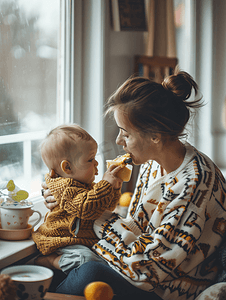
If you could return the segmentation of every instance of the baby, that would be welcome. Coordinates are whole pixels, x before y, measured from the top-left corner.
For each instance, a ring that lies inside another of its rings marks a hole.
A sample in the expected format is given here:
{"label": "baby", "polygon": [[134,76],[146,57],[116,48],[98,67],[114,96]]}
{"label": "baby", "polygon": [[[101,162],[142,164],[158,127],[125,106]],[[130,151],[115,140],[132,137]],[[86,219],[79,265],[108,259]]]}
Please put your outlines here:
{"label": "baby", "polygon": [[119,200],[121,193],[122,180],[116,176],[121,167],[112,166],[108,168],[100,182],[94,184],[95,175],[98,175],[98,163],[95,158],[97,151],[97,143],[86,131],[76,124],[71,125],[61,125],[52,130],[41,144],[41,155],[44,162],[49,170],[49,174],[46,174],[45,179],[48,188],[59,204],[47,214],[44,222],[32,235],[32,237],[42,255],[37,258],[34,263],[54,269],[59,269],[67,273],[73,268],[78,266],[86,260],[101,260],[94,252],[92,257],[86,257],[86,247],[91,248],[98,240],[93,230],[93,223],[106,210],[114,210]]}

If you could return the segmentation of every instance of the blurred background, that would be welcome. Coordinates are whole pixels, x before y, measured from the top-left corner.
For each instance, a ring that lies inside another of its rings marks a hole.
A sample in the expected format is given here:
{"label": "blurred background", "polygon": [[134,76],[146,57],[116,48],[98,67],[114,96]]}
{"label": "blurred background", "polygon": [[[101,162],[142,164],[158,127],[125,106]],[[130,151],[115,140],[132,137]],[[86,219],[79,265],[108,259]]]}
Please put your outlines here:
{"label": "blurred background", "polygon": [[[226,1],[215,0],[154,0],[136,1],[74,0],[0,0],[0,172],[0,181],[13,179],[17,185],[28,191],[33,199],[40,196],[41,183],[47,170],[40,157],[39,146],[48,131],[58,124],[76,122],[89,131],[98,142],[99,148],[97,156],[99,163],[99,174],[96,180],[100,180],[105,169],[105,161],[123,153],[122,149],[115,144],[117,129],[112,118],[104,118],[104,112],[106,100],[116,88],[135,72],[135,56],[140,56],[176,58],[181,69],[190,73],[198,83],[206,104],[187,127],[189,141],[212,158],[225,175],[226,157],[224,149],[226,145],[225,115],[226,77],[225,55],[226,45]],[[146,28],[138,29],[130,24],[128,6],[133,11],[137,11],[140,5],[144,5],[144,15]],[[126,26],[116,28],[114,22],[120,20],[121,13],[120,9],[124,9],[126,20]],[[135,175],[130,185],[123,187],[130,192],[136,179]]]}

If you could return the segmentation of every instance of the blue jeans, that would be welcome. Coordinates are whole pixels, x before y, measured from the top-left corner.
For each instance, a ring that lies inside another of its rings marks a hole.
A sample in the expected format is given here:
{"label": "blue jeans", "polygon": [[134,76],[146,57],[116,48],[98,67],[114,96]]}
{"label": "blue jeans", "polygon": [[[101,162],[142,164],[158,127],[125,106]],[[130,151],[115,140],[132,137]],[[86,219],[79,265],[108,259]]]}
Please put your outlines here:
{"label": "blue jeans", "polygon": [[94,281],[100,281],[108,283],[112,288],[115,295],[113,299],[116,300],[125,299],[131,300],[135,299],[150,300],[160,300],[162,299],[153,292],[147,292],[140,289],[136,287],[131,284],[118,273],[109,266],[95,261],[90,261],[85,263],[78,268],[71,270],[64,281],[59,284],[56,290],[57,293],[76,295],[83,296],[83,292],[86,285]]}

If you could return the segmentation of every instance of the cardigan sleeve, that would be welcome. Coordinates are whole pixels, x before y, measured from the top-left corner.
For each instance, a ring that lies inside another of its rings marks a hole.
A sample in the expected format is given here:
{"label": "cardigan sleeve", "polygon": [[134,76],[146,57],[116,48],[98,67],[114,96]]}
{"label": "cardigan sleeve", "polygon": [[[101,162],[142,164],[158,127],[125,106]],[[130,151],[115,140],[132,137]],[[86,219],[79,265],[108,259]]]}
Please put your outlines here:
{"label": "cardigan sleeve", "polygon": [[78,188],[70,187],[66,188],[62,196],[61,203],[61,208],[68,212],[69,214],[73,214],[80,219],[93,220],[97,219],[105,210],[109,210],[113,211],[115,208],[119,200],[121,194],[120,190],[115,190],[110,183],[104,180],[102,180],[95,184],[91,190],[82,189],[78,192]]}

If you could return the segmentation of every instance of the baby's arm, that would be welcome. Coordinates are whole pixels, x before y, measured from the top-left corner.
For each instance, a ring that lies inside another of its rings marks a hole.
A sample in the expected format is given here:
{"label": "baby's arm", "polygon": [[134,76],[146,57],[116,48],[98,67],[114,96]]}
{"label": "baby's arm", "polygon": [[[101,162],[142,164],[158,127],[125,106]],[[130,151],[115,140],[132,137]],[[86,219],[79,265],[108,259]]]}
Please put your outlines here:
{"label": "baby's arm", "polygon": [[105,210],[113,210],[112,208],[116,206],[117,202],[119,201],[120,193],[120,189],[113,189],[113,186],[109,182],[105,180],[101,180],[101,181],[95,184],[91,190],[87,190],[83,189],[78,190],[78,188],[74,187],[70,187],[65,190],[62,196],[62,200],[60,205],[63,210],[67,211],[67,213],[72,214],[76,217],[81,219],[94,220],[100,216]]}

